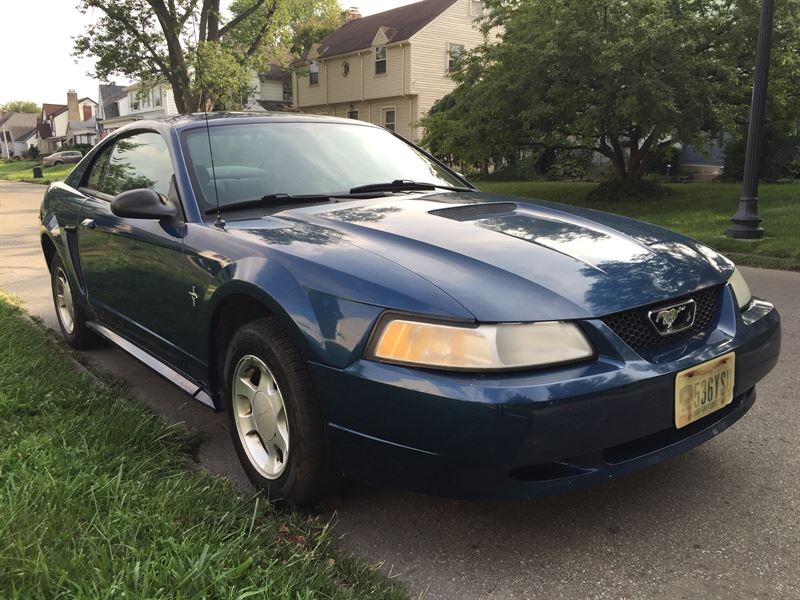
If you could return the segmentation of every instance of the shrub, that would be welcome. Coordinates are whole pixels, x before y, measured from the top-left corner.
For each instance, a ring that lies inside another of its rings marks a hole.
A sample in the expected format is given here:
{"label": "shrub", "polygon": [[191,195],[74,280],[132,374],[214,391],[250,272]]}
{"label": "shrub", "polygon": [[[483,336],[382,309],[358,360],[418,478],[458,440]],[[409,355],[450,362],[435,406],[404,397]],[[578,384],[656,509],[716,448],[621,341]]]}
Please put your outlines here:
{"label": "shrub", "polygon": [[[774,181],[787,176],[791,177],[792,164],[800,159],[797,148],[800,144],[800,136],[788,134],[791,128],[784,123],[770,123],[765,125],[758,153],[759,161],[759,178],[768,181]],[[725,159],[722,179],[730,181],[741,181],[743,177],[747,140],[747,135],[741,131],[739,136],[731,139],[725,147]]]}
{"label": "shrub", "polygon": [[645,173],[660,176],[674,175],[679,171],[681,151],[679,148],[670,145],[652,152],[645,160]]}
{"label": "shrub", "polygon": [[673,193],[671,189],[660,185],[651,179],[643,179],[636,183],[623,183],[616,179],[602,182],[588,194],[587,198],[590,203],[625,202],[644,202],[663,199],[669,196]]}

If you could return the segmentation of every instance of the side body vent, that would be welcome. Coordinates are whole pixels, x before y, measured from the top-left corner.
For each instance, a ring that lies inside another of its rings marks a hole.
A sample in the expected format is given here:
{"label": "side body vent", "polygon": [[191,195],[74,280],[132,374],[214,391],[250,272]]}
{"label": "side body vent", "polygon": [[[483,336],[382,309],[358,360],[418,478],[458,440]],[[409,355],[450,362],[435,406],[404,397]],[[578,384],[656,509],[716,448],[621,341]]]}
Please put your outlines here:
{"label": "side body vent", "polygon": [[476,204],[432,210],[429,214],[457,221],[467,221],[480,219],[500,215],[513,214],[517,207],[516,203],[485,203],[483,204]]}

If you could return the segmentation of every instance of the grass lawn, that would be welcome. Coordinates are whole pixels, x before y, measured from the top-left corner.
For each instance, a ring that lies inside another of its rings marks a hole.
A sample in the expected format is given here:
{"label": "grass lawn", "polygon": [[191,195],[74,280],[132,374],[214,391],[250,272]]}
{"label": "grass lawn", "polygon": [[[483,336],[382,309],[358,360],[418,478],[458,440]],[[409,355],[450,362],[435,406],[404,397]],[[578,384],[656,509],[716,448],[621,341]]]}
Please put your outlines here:
{"label": "grass lawn", "polygon": [[48,184],[54,181],[61,181],[71,172],[75,165],[73,164],[61,165],[50,167],[42,167],[43,177],[35,180],[32,176],[32,167],[36,164],[32,161],[2,161],[0,164],[0,180],[23,181],[21,182]]}
{"label": "grass lawn", "polygon": [[276,512],[262,500],[238,496],[226,481],[189,468],[192,440],[181,426],[170,425],[132,399],[118,382],[105,389],[76,368],[54,336],[23,318],[22,312],[0,294],[0,483],[0,597],[7,599],[103,598],[151,599],[168,598],[294,598],[400,598],[406,595],[369,566],[338,553],[325,526],[308,515]]}
{"label": "grass lawn", "polygon": [[672,195],[663,200],[634,203],[588,203],[585,197],[597,184],[578,182],[477,182],[478,187],[485,191],[554,201],[616,213],[654,223],[683,233],[721,251],[738,263],[755,266],[800,270],[800,185],[786,184],[769,184],[759,186],[759,211],[764,221],[765,237],[759,241],[741,241],[728,239],[724,233],[730,223],[730,217],[736,210],[741,192],[740,184],[713,183],[671,184]]}

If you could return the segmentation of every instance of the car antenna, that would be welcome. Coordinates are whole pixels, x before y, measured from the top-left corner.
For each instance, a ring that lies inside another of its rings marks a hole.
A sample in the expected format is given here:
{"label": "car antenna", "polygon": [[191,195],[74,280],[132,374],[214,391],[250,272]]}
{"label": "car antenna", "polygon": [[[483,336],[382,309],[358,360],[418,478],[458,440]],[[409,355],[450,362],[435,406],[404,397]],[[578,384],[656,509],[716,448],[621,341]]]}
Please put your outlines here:
{"label": "car antenna", "polygon": [[217,182],[216,178],[212,144],[206,101],[204,97],[204,91],[201,63],[199,34],[196,24],[196,16],[193,10],[192,19],[196,43],[197,67],[197,75],[200,86],[200,97],[206,128],[210,160],[215,197],[216,207],[216,216],[214,224],[216,227],[223,228],[226,224],[221,215]]}

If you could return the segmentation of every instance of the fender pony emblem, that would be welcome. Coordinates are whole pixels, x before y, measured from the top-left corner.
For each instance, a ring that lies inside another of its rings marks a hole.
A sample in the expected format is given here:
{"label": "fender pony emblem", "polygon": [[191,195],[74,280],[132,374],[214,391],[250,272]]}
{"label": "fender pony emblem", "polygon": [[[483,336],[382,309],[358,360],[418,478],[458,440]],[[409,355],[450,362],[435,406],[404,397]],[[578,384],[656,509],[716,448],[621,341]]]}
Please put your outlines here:
{"label": "fender pony emblem", "polygon": [[196,303],[199,296],[194,285],[192,288],[188,293],[191,298],[192,302],[192,307],[196,307]]}

